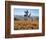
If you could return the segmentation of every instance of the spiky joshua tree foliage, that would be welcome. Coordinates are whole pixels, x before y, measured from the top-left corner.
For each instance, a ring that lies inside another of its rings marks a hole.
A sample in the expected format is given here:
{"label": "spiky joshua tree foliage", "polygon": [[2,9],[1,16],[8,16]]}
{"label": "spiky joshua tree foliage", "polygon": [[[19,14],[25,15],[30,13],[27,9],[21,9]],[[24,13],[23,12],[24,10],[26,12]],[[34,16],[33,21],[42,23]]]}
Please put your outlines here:
{"label": "spiky joshua tree foliage", "polygon": [[25,12],[24,10],[25,15],[24,16],[26,21],[28,18],[28,13],[29,13],[27,9]]}

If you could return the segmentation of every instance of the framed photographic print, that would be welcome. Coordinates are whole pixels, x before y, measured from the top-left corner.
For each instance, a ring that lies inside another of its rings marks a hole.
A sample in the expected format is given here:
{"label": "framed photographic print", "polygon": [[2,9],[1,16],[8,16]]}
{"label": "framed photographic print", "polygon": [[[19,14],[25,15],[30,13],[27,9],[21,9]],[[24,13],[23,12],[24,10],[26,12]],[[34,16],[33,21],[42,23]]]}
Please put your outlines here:
{"label": "framed photographic print", "polygon": [[10,38],[23,37],[29,37],[40,36],[44,36],[45,34],[45,10],[44,3],[40,3],[30,2],[25,2],[11,1],[5,1],[5,38]]}

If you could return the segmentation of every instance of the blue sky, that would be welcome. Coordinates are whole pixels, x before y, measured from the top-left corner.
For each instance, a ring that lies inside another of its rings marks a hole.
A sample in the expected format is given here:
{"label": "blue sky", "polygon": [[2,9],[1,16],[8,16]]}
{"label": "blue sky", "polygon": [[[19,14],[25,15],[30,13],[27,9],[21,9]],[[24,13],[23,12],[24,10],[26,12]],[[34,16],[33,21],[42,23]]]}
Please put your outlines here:
{"label": "blue sky", "polygon": [[31,11],[31,16],[39,16],[39,9],[26,9],[14,8],[14,15],[24,15],[25,14],[24,11],[28,10],[30,14]]}

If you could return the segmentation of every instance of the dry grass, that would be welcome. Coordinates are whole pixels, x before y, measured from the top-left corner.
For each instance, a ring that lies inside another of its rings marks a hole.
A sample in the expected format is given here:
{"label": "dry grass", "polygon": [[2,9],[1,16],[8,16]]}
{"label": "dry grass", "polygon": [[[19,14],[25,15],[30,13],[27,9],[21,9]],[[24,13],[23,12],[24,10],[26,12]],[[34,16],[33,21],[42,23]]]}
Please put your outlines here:
{"label": "dry grass", "polygon": [[19,30],[24,29],[22,30],[27,29],[25,30],[30,29],[38,29],[38,25],[39,25],[38,21],[33,21],[33,22],[29,20],[27,21],[23,21],[25,20],[21,21],[14,21],[14,28],[15,30]]}

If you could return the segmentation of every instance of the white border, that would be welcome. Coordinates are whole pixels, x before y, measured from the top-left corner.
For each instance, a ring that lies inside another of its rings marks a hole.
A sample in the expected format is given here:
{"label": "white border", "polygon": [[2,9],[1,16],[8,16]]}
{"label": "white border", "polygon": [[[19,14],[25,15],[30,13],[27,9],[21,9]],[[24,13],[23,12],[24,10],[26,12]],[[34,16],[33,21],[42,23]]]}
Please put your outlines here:
{"label": "white border", "polygon": [[[23,6],[15,5],[11,5],[11,34],[20,34],[31,33],[41,33],[42,31],[42,7],[38,6]],[[14,10],[13,12],[14,8],[21,8],[32,9],[39,9],[39,29],[37,30],[14,30]]]}

